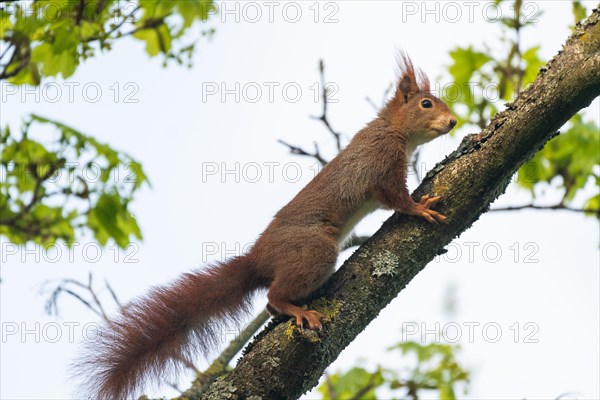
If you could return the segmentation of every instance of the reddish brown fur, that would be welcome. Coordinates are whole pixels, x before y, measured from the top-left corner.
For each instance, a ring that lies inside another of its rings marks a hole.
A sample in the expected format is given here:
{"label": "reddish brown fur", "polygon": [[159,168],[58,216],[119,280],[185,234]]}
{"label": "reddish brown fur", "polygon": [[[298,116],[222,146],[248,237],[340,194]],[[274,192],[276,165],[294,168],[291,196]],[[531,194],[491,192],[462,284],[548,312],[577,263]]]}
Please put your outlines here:
{"label": "reddish brown fur", "polygon": [[[155,289],[150,294],[128,306],[115,321],[114,335],[103,337],[101,341],[90,345],[89,352],[78,366],[78,371],[87,381],[85,387],[98,399],[119,399],[133,394],[147,378],[156,379],[166,375],[166,371],[177,370],[178,360],[191,360],[199,354],[204,354],[217,344],[219,324],[229,319],[235,321],[243,311],[247,311],[249,294],[260,287],[268,287],[269,310],[295,317],[298,324],[306,322],[311,329],[320,329],[321,314],[297,307],[333,273],[342,236],[347,233],[349,221],[377,207],[381,207],[425,218],[430,222],[444,221],[445,217],[430,209],[440,198],[425,198],[417,204],[412,200],[406,187],[406,173],[409,154],[415,147],[451,130],[456,122],[447,106],[429,92],[429,81],[422,71],[416,72],[409,58],[403,54],[400,64],[401,73],[394,97],[389,101],[376,118],[357,134],[346,148],[336,157],[278,213],[248,254],[211,268],[208,272],[187,274],[169,286]],[[430,101],[431,107],[425,107],[425,100]]]}
{"label": "reddish brown fur", "polygon": [[82,356],[72,369],[74,373],[83,383],[83,391],[93,399],[110,400],[129,398],[142,387],[146,380],[161,381],[173,372],[178,372],[182,360],[193,360],[200,354],[205,354],[217,345],[223,333],[220,329],[227,322],[237,324],[240,315],[250,311],[250,294],[265,283],[252,278],[258,274],[252,272],[256,263],[248,256],[240,256],[222,264],[211,267],[207,271],[187,273],[168,286],[154,288],[147,295],[132,302],[123,309],[120,315],[102,329],[98,338],[88,343]]}

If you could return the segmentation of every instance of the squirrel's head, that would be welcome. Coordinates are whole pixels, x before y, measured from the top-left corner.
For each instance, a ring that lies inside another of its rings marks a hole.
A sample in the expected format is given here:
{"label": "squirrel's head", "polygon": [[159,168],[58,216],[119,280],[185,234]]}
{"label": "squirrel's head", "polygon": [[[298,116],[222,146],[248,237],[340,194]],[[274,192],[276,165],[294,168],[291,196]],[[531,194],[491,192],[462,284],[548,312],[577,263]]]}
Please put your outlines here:
{"label": "squirrel's head", "polygon": [[428,77],[420,69],[416,71],[409,57],[405,54],[401,54],[399,58],[399,77],[394,96],[381,111],[380,115],[389,121],[394,131],[407,135],[409,140],[418,145],[429,141],[449,132],[458,122],[446,104],[431,93]]}

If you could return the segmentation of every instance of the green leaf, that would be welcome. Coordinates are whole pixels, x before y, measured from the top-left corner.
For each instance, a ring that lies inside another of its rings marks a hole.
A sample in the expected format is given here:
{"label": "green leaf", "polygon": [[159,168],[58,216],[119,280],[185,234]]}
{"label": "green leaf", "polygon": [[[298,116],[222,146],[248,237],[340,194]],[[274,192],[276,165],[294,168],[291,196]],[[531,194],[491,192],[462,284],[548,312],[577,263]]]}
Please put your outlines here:
{"label": "green leaf", "polygon": [[[181,55],[191,55],[195,47],[181,42],[195,21],[206,21],[214,7],[212,0],[187,0],[183,2],[147,0],[132,3],[133,7],[126,9],[112,7],[113,1],[84,3],[90,7],[85,7],[81,15],[72,0],[41,0],[29,2],[13,2],[10,7],[0,9],[0,37],[3,47],[17,43],[20,50],[12,56],[12,61],[0,71],[12,75],[9,79],[10,83],[38,85],[45,76],[61,76],[65,78],[71,77],[82,61],[95,55],[97,49],[108,51],[112,49],[115,41],[130,36],[131,26],[128,22],[135,20],[137,30],[132,36],[146,43],[146,50],[151,57],[162,53],[167,61],[173,60],[181,62]],[[199,31],[198,39],[205,34]]]}
{"label": "green leaf", "polygon": [[453,387],[451,383],[443,383],[439,388],[439,399],[442,400],[455,400],[456,398],[454,392]]}
{"label": "green leaf", "polygon": [[480,69],[485,64],[492,59],[486,54],[475,50],[470,46],[466,48],[456,48],[449,53],[454,62],[449,68],[449,72],[453,77],[455,82],[461,85],[469,82],[474,73]]}
{"label": "green leaf", "polygon": [[160,46],[161,53],[168,53],[171,49],[172,44],[172,40],[171,33],[169,29],[166,24],[162,24],[158,27],[157,32],[158,38]]}
{"label": "green leaf", "polygon": [[206,21],[209,16],[209,12],[214,10],[213,2],[209,0],[192,0],[188,1],[177,2],[177,6],[182,17],[184,21],[183,27],[190,27],[195,20],[198,19],[202,21]]}
{"label": "green leaf", "polygon": [[522,54],[522,58],[525,63],[525,72],[523,78],[523,85],[525,86],[533,82],[539,73],[539,69],[544,63],[538,55],[541,46],[538,45],[531,48],[526,51]]}
{"label": "green leaf", "polygon": [[518,185],[529,190],[535,195],[534,186],[542,182],[564,191],[563,203],[569,203],[590,181],[595,179],[594,168],[600,167],[600,152],[596,149],[600,148],[600,128],[592,121],[584,122],[581,115],[576,115],[570,120],[568,129],[546,144],[544,148],[536,154],[532,160],[520,168],[518,174]]}
{"label": "green leaf", "polygon": [[98,242],[101,246],[105,246],[108,241],[111,237],[109,233],[104,227],[102,223],[99,220],[95,212],[91,211],[88,215],[87,223],[90,229],[94,232],[94,236]]}
{"label": "green leaf", "polygon": [[600,210],[600,194],[598,194],[587,200],[586,205],[585,203],[584,209],[590,211],[586,214],[590,216],[596,216],[599,220],[600,218],[600,213],[597,211]]}
{"label": "green leaf", "polygon": [[140,187],[145,182],[149,184],[148,179],[144,172],[140,163],[133,161],[124,166],[127,170],[132,172],[128,175],[126,179],[128,183],[133,183],[136,188]]}
{"label": "green leaf", "polygon": [[423,344],[418,342],[410,341],[408,342],[401,342],[389,349],[399,349],[403,354],[416,356],[417,364],[411,371],[410,376],[403,379],[396,379],[395,387],[402,387],[398,382],[406,381],[405,385],[409,385],[415,389],[426,388],[435,388],[439,390],[440,399],[454,399],[454,385],[459,382],[468,383],[468,372],[461,367],[456,360],[455,353],[460,347],[437,343],[433,343]]}
{"label": "green leaf", "polygon": [[574,0],[572,4],[572,10],[575,22],[576,23],[577,23],[585,18],[587,14],[587,11],[585,7],[581,2],[581,1]]}
{"label": "green leaf", "polygon": [[[54,46],[48,43],[44,43],[32,49],[31,61],[37,63],[42,66],[42,73],[47,76],[56,76],[61,74],[65,79],[73,74],[78,63],[75,52],[67,49],[56,53]],[[68,40],[65,36],[65,41],[61,44],[66,45]]]}
{"label": "green leaf", "polygon": [[54,42],[53,41],[52,52],[55,54],[72,51],[77,47],[79,42],[79,38],[75,30],[67,26],[60,29],[55,29]]}
{"label": "green leaf", "polygon": [[158,33],[155,29],[143,29],[138,31],[133,34],[134,37],[145,42],[146,44],[146,52],[151,56],[155,56],[159,54],[161,50]]}
{"label": "green leaf", "polygon": [[[95,207],[89,213],[94,216],[99,225],[98,228],[100,228],[116,241],[119,246],[124,247],[128,244],[128,234],[122,230],[122,224],[119,223],[120,215],[123,211],[123,207],[119,198],[115,195],[103,194],[98,200]],[[100,243],[104,245],[106,242]]]}
{"label": "green leaf", "polygon": [[[18,138],[14,136],[8,126],[1,130],[0,140],[2,144],[0,160],[6,179],[0,183],[0,208],[5,226],[2,231],[14,243],[24,243],[30,241],[42,244],[63,240],[68,243],[74,241],[76,228],[89,229],[103,247],[112,238],[122,249],[128,245],[130,238],[142,239],[142,234],[136,219],[127,208],[133,199],[135,193],[147,179],[140,163],[128,156],[65,124],[33,114],[25,124],[23,134]],[[60,134],[56,140],[47,145],[32,139],[31,126],[48,125],[58,130]],[[131,172],[133,179],[111,179],[111,171],[116,172],[124,165],[134,167]],[[90,163],[99,166],[103,179],[89,178],[82,170]],[[56,199],[60,199],[61,206],[56,206]]]}
{"label": "green leaf", "polygon": [[79,32],[80,36],[80,40],[83,39],[88,39],[94,37],[102,32],[102,26],[95,23],[93,23],[86,21],[82,21],[80,26],[80,30]]}
{"label": "green leaf", "polygon": [[[325,400],[343,400],[354,399],[357,393],[362,393],[361,399],[375,399],[375,389],[381,385],[384,381],[381,374],[380,369],[373,373],[369,372],[363,368],[355,367],[344,373],[333,374],[327,378],[327,382],[321,385],[318,389],[323,395]],[[330,396],[332,393],[333,397]]]}
{"label": "green leaf", "polygon": [[[28,84],[34,86],[40,85],[41,77],[38,68],[37,64],[31,63],[22,69],[13,77],[9,78],[9,82],[13,84],[19,85]],[[9,71],[10,69],[6,70]]]}
{"label": "green leaf", "polygon": [[0,38],[5,38],[8,31],[10,31],[13,27],[14,26],[11,18],[11,14],[8,12],[2,9],[0,9]]}

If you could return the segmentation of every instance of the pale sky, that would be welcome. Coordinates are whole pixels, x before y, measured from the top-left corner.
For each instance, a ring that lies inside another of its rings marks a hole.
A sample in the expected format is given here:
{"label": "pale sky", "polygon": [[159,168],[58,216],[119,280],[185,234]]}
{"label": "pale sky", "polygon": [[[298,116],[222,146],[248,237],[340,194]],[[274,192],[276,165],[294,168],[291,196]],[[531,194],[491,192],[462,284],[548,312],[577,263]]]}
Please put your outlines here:
{"label": "pale sky", "polygon": [[[278,139],[310,148],[315,139],[328,156],[334,143],[322,125],[308,117],[321,114],[321,105],[314,101],[319,59],[325,60],[326,79],[338,89],[328,117],[335,128],[350,137],[376,115],[365,96],[378,103],[395,75],[394,55],[402,47],[434,82],[449,83],[445,68],[450,62],[449,50],[459,45],[488,46],[495,55],[501,54],[499,24],[491,21],[495,14],[481,2],[436,2],[341,1],[317,3],[227,2],[229,13],[214,17],[207,25],[217,29],[212,40],[198,43],[192,70],[175,65],[163,69],[159,58],[148,60],[141,43],[128,39],[118,43],[113,51],[85,62],[68,81],[55,80],[62,92],[59,102],[50,102],[50,86],[2,97],[2,122],[17,131],[21,120],[31,112],[60,120],[140,160],[153,185],[143,189],[132,206],[145,238],[124,253],[105,248],[97,261],[88,237],[70,253],[64,246],[55,263],[34,245],[10,255],[6,242],[2,242],[0,399],[69,399],[74,388],[65,371],[78,351],[84,324],[99,320],[74,299],[63,298],[60,319],[44,315],[45,296],[39,294],[40,285],[48,279],[71,278],[84,280],[92,270],[98,283],[108,279],[123,302],[145,293],[149,287],[170,281],[181,273],[231,254],[253,242],[270,220],[314,175],[314,161],[289,155]],[[431,262],[340,356],[329,371],[346,370],[362,359],[365,366],[381,365],[398,371],[414,364],[385,349],[401,340],[401,327],[417,329],[408,339],[432,341],[449,342],[430,333],[440,328],[453,337],[459,333],[459,363],[473,373],[467,399],[549,399],[568,392],[573,399],[600,399],[600,330],[599,234],[596,220],[569,212],[524,211],[486,214],[452,244],[446,257]],[[570,1],[528,2],[528,13],[541,8],[545,13],[521,35],[524,49],[540,43],[542,59],[551,58],[566,40],[572,20]],[[468,129],[425,145],[423,161],[428,170],[456,147]],[[513,186],[494,205],[520,205],[530,201],[528,193]],[[379,211],[357,227],[359,234],[373,233],[389,214]],[[456,310],[452,315],[443,310],[448,290],[455,292]],[[598,99],[584,113],[600,123]],[[85,84],[102,90],[97,102],[90,102]],[[54,137],[55,132],[39,129],[37,138]],[[164,387],[151,394],[176,395],[174,390]],[[103,289],[102,298],[113,312],[109,294]],[[557,200],[556,192],[548,191],[547,205]],[[264,295],[256,300],[257,313],[265,303]],[[189,387],[189,377],[181,377],[180,387]],[[70,100],[68,85],[78,84]],[[125,102],[128,93],[137,103]],[[115,82],[120,91],[115,102]],[[587,2],[588,12],[596,2]]]}

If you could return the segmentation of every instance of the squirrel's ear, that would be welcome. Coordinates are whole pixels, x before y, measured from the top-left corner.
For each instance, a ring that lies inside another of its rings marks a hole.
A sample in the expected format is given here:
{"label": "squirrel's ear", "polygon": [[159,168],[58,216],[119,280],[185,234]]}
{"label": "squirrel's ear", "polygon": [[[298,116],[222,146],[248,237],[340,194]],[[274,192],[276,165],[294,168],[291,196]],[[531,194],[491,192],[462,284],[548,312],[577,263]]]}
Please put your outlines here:
{"label": "squirrel's ear", "polygon": [[397,90],[398,94],[402,99],[405,103],[408,102],[408,98],[413,95],[416,94],[419,90],[418,86],[414,79],[414,76],[412,77],[405,73],[400,79]]}
{"label": "squirrel's ear", "polygon": [[406,103],[411,96],[419,92],[421,89],[417,80],[415,69],[409,57],[406,53],[400,52],[397,57],[398,59],[398,65],[399,79],[396,92],[396,96],[405,103]]}

